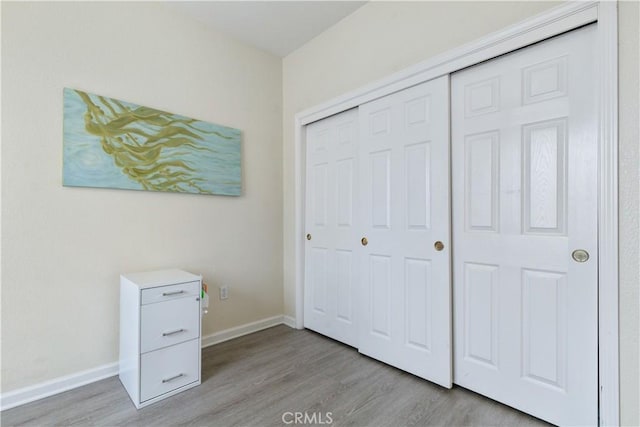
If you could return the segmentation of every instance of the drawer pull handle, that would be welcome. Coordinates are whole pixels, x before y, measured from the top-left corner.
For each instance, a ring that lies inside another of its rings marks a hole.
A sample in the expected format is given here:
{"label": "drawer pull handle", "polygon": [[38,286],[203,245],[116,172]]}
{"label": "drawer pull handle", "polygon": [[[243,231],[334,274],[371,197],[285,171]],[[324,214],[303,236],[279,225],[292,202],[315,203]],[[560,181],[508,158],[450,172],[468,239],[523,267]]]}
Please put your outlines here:
{"label": "drawer pull handle", "polygon": [[166,383],[174,380],[184,376],[184,374],[182,373],[179,374],[169,378],[165,379],[162,380],[162,383]]}
{"label": "drawer pull handle", "polygon": [[163,331],[162,336],[168,336],[173,335],[182,332],[186,331],[183,329],[179,329],[177,330],[176,330],[168,332],[164,332]]}
{"label": "drawer pull handle", "polygon": [[180,290],[178,291],[166,292],[162,293],[162,296],[169,296],[176,295],[184,293],[184,290]]}

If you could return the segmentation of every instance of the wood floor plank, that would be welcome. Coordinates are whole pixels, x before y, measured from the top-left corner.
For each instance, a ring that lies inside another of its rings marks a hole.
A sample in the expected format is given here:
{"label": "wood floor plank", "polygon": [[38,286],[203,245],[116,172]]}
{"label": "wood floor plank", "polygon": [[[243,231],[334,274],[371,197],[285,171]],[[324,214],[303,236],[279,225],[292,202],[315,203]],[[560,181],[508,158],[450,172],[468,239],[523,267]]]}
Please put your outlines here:
{"label": "wood floor plank", "polygon": [[448,390],[362,355],[352,348],[307,330],[299,331],[281,325],[203,349],[202,359],[202,381],[201,385],[137,411],[116,376],[26,405],[4,411],[0,415],[1,426],[195,426],[225,427],[230,426],[284,426],[283,415],[298,412],[316,416],[315,422],[327,422],[329,412],[334,426],[544,426],[544,422],[459,387]]}

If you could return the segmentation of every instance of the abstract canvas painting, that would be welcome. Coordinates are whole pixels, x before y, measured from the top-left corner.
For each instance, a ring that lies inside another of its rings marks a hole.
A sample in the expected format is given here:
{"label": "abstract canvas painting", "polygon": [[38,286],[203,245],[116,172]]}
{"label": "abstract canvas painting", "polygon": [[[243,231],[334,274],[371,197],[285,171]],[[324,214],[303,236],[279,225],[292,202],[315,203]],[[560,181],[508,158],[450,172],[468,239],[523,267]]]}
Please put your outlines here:
{"label": "abstract canvas painting", "polygon": [[63,185],[72,186],[229,195],[237,196],[241,194],[241,163],[240,130],[210,123],[78,90],[64,88],[64,99]]}

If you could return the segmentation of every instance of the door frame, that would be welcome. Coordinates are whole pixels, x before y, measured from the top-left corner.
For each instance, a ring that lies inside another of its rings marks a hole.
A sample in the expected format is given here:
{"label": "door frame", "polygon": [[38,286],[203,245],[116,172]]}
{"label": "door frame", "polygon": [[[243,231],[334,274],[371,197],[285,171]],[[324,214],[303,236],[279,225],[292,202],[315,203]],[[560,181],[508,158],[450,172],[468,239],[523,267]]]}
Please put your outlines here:
{"label": "door frame", "polygon": [[304,126],[310,123],[400,90],[453,72],[591,23],[598,22],[596,56],[602,60],[597,64],[598,87],[599,146],[598,173],[599,188],[598,217],[598,249],[599,255],[598,272],[599,426],[619,425],[619,362],[618,297],[619,293],[618,242],[618,54],[617,1],[593,1],[589,2],[568,2],[506,28],[402,70],[380,80],[298,113],[294,116],[294,197],[295,213],[294,218],[295,324],[298,329],[303,329],[304,291],[304,179],[305,149]]}

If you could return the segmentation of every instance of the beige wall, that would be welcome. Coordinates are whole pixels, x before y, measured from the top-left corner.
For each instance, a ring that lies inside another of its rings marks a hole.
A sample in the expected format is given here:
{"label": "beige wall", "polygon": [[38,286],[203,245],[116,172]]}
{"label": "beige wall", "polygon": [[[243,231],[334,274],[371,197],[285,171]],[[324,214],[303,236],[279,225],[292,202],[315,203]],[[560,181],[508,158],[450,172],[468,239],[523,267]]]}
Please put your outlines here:
{"label": "beige wall", "polygon": [[[285,58],[283,62],[283,82],[284,104],[283,110],[284,245],[285,313],[293,316],[295,304],[293,254],[294,242],[294,187],[293,132],[294,114],[457,46],[521,20],[556,5],[556,3],[508,2],[446,2],[376,2],[365,5],[333,27]],[[638,4],[624,2],[620,7],[620,63],[621,67],[620,132],[621,181],[620,185],[621,227],[621,284],[621,393],[622,421],[628,425],[640,425],[638,410],[638,283],[638,208]]]}
{"label": "beige wall", "polygon": [[[119,272],[176,267],[203,274],[207,283],[230,285],[230,298],[223,303],[212,297],[213,307],[204,319],[204,335],[282,313],[282,228],[281,59],[240,43],[213,31],[159,3],[106,2],[48,3],[2,3],[2,392],[118,361]],[[62,187],[62,93],[63,87],[77,88],[241,129],[244,195],[232,197]]]}

